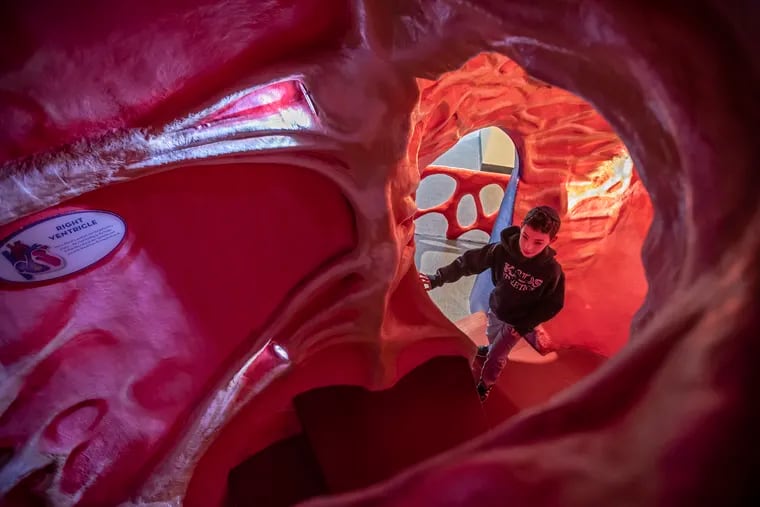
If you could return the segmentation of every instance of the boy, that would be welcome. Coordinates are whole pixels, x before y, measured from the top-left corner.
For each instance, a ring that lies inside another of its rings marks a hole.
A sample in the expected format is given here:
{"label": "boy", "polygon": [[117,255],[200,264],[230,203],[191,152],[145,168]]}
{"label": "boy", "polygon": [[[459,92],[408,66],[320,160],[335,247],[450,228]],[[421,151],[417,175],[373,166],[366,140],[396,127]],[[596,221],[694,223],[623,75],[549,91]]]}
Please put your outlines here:
{"label": "boy", "polygon": [[548,206],[539,206],[529,211],[520,227],[515,226],[502,230],[500,242],[487,245],[479,249],[469,250],[450,264],[437,270],[435,275],[419,275],[427,291],[445,284],[455,282],[463,276],[478,274],[490,268],[495,289],[490,293],[486,332],[490,346],[478,347],[478,356],[486,358],[477,387],[481,400],[485,400],[506,363],[508,354],[521,336],[536,346],[535,326],[554,317],[563,308],[565,286],[564,274],[560,265],[554,258],[556,253],[549,245],[556,240],[561,221],[556,211]]}

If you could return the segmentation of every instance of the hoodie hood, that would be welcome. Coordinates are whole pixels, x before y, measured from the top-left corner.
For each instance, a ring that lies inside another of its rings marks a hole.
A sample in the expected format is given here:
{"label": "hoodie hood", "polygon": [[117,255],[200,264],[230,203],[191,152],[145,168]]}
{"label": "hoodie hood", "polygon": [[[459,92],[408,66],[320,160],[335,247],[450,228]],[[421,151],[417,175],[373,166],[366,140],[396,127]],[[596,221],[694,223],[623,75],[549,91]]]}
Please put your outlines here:
{"label": "hoodie hood", "polygon": [[541,253],[534,257],[529,259],[523,256],[519,246],[520,228],[519,226],[512,226],[502,230],[500,243],[507,251],[512,256],[530,263],[536,262],[541,263],[547,262],[551,260],[556,256],[556,252],[551,246],[547,246]]}

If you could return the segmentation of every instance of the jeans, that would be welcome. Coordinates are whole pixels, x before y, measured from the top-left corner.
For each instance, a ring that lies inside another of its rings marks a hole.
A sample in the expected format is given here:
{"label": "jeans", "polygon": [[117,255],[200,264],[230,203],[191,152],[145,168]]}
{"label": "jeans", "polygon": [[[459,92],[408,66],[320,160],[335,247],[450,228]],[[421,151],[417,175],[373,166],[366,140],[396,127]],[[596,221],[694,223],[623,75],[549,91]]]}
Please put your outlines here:
{"label": "jeans", "polygon": [[[487,313],[487,324],[486,333],[489,343],[487,356],[481,372],[481,380],[488,388],[495,383],[506,364],[508,355],[511,350],[521,337],[516,331],[512,325],[502,321],[489,309]],[[524,337],[530,342],[536,343],[535,331],[531,331]]]}

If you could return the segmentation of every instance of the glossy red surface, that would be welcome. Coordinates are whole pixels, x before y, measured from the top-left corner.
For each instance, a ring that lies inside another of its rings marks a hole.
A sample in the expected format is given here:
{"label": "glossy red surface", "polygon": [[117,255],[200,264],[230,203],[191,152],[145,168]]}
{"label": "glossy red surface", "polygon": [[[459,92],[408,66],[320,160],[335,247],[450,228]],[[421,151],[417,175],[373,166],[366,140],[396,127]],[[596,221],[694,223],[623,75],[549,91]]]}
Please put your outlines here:
{"label": "glossy red surface", "polygon": [[[346,383],[381,391],[436,355],[471,355],[473,344],[435,308],[419,284],[413,265],[413,195],[421,170],[465,132],[487,125],[504,126],[532,165],[525,173],[516,219],[536,202],[555,204],[567,218],[559,249],[568,272],[568,306],[549,326],[553,339],[607,355],[620,352],[584,381],[489,433],[381,484],[349,496],[315,501],[314,505],[482,505],[652,505],[736,505],[753,491],[750,473],[758,462],[754,409],[746,402],[756,390],[758,261],[756,177],[760,40],[755,36],[756,2],[668,1],[653,5],[613,0],[588,2],[435,0],[427,2],[197,0],[193,2],[44,2],[0,6],[0,238],[44,217],[72,209],[101,209],[120,213],[129,226],[126,241],[113,254],[80,274],[50,282],[0,287],[0,491],[7,503],[30,504],[32,496],[55,505],[221,504],[229,471],[251,455],[301,431],[290,402],[295,395],[319,387]],[[603,183],[615,173],[606,163],[623,150],[613,128],[628,147],[638,174],[606,187]],[[586,179],[604,193],[580,200]],[[525,77],[515,64],[548,84]]]}

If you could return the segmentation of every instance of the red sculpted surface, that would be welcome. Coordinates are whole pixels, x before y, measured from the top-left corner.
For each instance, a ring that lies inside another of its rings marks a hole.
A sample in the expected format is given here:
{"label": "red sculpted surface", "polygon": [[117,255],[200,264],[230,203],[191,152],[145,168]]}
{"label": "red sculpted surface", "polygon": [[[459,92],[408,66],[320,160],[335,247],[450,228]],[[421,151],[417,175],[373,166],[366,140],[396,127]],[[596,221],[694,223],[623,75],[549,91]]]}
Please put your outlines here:
{"label": "red sculpted surface", "polygon": [[[446,235],[447,239],[456,239],[468,231],[479,230],[490,234],[492,230],[498,214],[498,210],[490,213],[485,212],[481,195],[481,191],[490,184],[497,184],[504,192],[510,180],[509,175],[460,169],[448,167],[429,166],[421,172],[421,178],[439,174],[450,176],[455,181],[455,188],[451,197],[445,201],[435,206],[419,210],[415,215],[415,219],[431,213],[440,213],[446,220],[447,224]],[[460,223],[457,218],[457,212],[463,198],[468,195],[474,199],[476,214],[476,219],[472,224],[465,226]]]}
{"label": "red sculpted surface", "polygon": [[[631,319],[643,301],[647,286],[640,260],[640,248],[652,218],[651,204],[641,182],[635,174],[626,149],[611,127],[591,105],[574,95],[531,78],[514,62],[501,55],[483,54],[468,61],[461,69],[444,75],[436,81],[420,80],[421,100],[413,115],[416,122],[409,155],[419,152],[420,163],[426,163],[456,142],[459,136],[487,126],[497,126],[508,132],[517,146],[521,173],[513,222],[519,224],[526,212],[534,206],[548,204],[559,210],[563,221],[560,237],[555,246],[567,277],[567,308],[546,326],[551,338],[551,350],[578,345],[609,357],[626,343]],[[495,215],[486,218],[479,210],[478,220],[471,227],[463,228],[456,223],[457,205],[463,194],[474,193],[489,183],[504,184],[504,176],[490,173],[471,173],[446,170],[456,179],[468,175],[466,187],[460,182],[451,199],[430,211],[440,211],[448,220],[448,237],[453,238],[470,229],[479,228],[490,233]]]}
{"label": "red sculpted surface", "polygon": [[[751,494],[750,472],[758,462],[755,412],[748,402],[756,390],[758,261],[757,152],[758,9],[754,1],[636,4],[619,0],[369,2],[198,0],[194,2],[44,2],[4,5],[0,14],[0,238],[68,209],[97,209],[119,213],[128,225],[124,243],[95,265],[65,279],[0,286],[0,493],[10,505],[29,505],[32,497],[57,505],[221,504],[229,470],[275,441],[303,432],[290,400],[316,387],[347,384],[383,390],[434,356],[472,354],[472,343],[438,312],[418,283],[413,264],[414,193],[422,169],[466,131],[499,124],[513,136],[527,166],[515,219],[538,201],[559,206],[567,223],[560,245],[572,292],[551,333],[558,340],[611,354],[626,342],[628,322],[645,289],[637,259],[650,217],[653,221],[642,250],[648,294],[631,327],[630,343],[591,377],[544,405],[514,418],[490,433],[374,488],[345,497],[315,501],[320,505],[597,505],[732,505]],[[617,158],[624,149],[605,121],[584,101],[528,78],[503,56],[476,56],[483,52],[503,53],[543,81],[576,94],[597,108],[628,146],[639,176]],[[468,406],[461,396],[451,406]]]}
{"label": "red sculpted surface", "polygon": [[[36,288],[7,288],[2,293],[2,359],[10,378],[25,379],[0,420],[4,442],[27,454],[15,466],[38,467],[52,462],[60,467],[60,492],[71,496],[86,490],[86,501],[109,504],[109,499],[126,495],[172,430],[206,394],[221,365],[230,363],[253,330],[264,328],[272,313],[292,300],[291,287],[317,275],[353,248],[355,240],[350,209],[336,186],[315,173],[288,166],[249,166],[240,164],[183,169],[100,190],[68,202],[67,207],[105,209],[118,213],[130,225],[126,243],[106,264],[74,278]],[[296,247],[260,248],[261,240],[298,226],[300,239],[311,246],[299,253],[297,264],[281,251]],[[260,213],[260,202],[290,213]],[[299,178],[309,189],[294,189],[286,183],[293,178]],[[207,178],[213,172],[224,174],[223,178]],[[319,205],[320,216],[308,211]],[[257,295],[266,286],[267,298]],[[16,387],[5,382],[5,390]]]}

